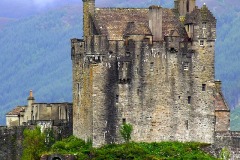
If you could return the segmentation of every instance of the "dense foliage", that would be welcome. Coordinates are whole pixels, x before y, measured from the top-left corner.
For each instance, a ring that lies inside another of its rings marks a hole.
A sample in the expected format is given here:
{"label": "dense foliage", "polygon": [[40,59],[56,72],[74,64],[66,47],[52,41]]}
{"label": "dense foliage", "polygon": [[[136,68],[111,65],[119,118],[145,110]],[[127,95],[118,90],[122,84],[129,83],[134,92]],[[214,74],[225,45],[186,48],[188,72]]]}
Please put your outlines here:
{"label": "dense foliage", "polygon": [[183,143],[177,142],[171,142],[149,143],[137,143],[133,142],[121,144],[116,144],[106,145],[100,148],[92,148],[91,143],[87,143],[75,137],[71,137],[57,142],[52,146],[50,153],[72,154],[77,156],[79,160],[111,160],[158,160],[188,160],[212,160],[217,159],[202,151],[201,148],[206,145],[194,142]]}

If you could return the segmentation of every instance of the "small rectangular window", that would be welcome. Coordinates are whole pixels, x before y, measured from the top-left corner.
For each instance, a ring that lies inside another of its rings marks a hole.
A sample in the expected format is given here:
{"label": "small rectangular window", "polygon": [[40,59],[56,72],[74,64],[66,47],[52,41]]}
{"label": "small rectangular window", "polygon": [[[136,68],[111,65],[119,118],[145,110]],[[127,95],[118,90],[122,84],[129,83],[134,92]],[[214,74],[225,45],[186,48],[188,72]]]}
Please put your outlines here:
{"label": "small rectangular window", "polygon": [[191,104],[191,96],[188,96],[188,104]]}
{"label": "small rectangular window", "polygon": [[202,91],[206,91],[206,84],[202,84]]}
{"label": "small rectangular window", "polygon": [[123,118],[122,121],[123,124],[127,123],[126,122],[126,118]]}
{"label": "small rectangular window", "polygon": [[154,69],[154,62],[151,62],[150,65],[150,71],[153,71]]}
{"label": "small rectangular window", "polygon": [[200,46],[204,46],[204,40],[200,40]]}
{"label": "small rectangular window", "polygon": [[116,103],[120,102],[119,101],[119,95],[116,95]]}

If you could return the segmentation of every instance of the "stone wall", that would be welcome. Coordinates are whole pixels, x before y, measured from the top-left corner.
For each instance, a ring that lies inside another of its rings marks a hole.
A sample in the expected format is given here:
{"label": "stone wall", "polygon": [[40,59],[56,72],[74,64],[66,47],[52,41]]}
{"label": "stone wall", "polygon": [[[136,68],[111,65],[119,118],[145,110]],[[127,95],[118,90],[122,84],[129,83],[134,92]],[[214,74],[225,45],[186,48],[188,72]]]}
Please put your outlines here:
{"label": "stone wall", "polygon": [[[26,126],[8,127],[3,126],[1,127],[0,128],[0,138],[1,136],[0,145],[0,159],[3,160],[20,160],[22,155],[23,147],[22,145],[24,137],[23,134],[24,129],[29,128],[27,129],[32,129],[36,126]],[[66,138],[72,135],[72,125],[67,125],[65,126],[53,126],[53,130],[55,134],[55,137],[59,140],[63,139],[61,138]]]}
{"label": "stone wall", "polygon": [[1,136],[0,145],[0,159],[3,160],[20,160],[20,156],[21,158],[23,148],[22,147],[23,136],[23,132],[26,127],[22,126],[20,127],[14,127],[10,128],[4,127],[0,127],[0,138]]}
{"label": "stone wall", "polygon": [[[196,141],[210,143],[214,142],[214,105],[213,101],[214,95],[213,91],[214,87],[214,53],[213,42],[210,42],[203,47],[197,42],[190,44],[186,42],[179,45],[180,41],[179,37],[170,37],[164,42],[154,42],[152,45],[149,41],[144,41],[144,36],[140,35],[134,35],[129,37],[130,40],[126,46],[123,41],[114,41],[104,42],[108,46],[104,50],[97,54],[91,52],[91,48],[83,48],[84,40],[72,40],[72,47],[74,48],[73,59],[73,81],[74,131],[74,135],[86,140],[88,138],[93,139],[94,146],[99,146],[106,143],[121,142],[118,131],[123,122],[131,123],[134,127],[133,140],[138,141],[145,141],[149,142],[154,141],[170,140],[189,141]],[[90,44],[94,50],[103,44],[99,43]],[[96,62],[97,56],[100,56],[100,61]]]}
{"label": "stone wall", "polygon": [[231,158],[234,160],[240,160],[240,132],[216,132],[215,135],[215,143],[213,145],[212,153],[213,151],[215,155],[219,155],[220,152],[223,147],[224,147],[228,148],[231,153]]}

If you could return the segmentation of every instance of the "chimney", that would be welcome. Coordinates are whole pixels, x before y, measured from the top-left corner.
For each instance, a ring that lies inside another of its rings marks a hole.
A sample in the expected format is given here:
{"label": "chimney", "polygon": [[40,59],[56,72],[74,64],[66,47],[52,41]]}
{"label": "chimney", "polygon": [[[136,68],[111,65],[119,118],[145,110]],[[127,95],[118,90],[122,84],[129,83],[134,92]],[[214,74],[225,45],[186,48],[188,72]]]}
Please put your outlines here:
{"label": "chimney", "polygon": [[94,17],[95,11],[95,0],[82,0],[83,2],[83,25],[84,37],[89,36],[93,35],[92,34],[92,29],[93,31],[92,27],[91,16]]}
{"label": "chimney", "polygon": [[175,0],[174,3],[174,9],[178,10],[178,0]]}
{"label": "chimney", "polygon": [[149,9],[149,26],[151,31],[153,35],[153,41],[158,41],[162,40],[162,8],[159,6],[150,6]]}
{"label": "chimney", "polygon": [[222,92],[222,82],[218,80],[216,80],[215,83],[215,87],[217,92]]}

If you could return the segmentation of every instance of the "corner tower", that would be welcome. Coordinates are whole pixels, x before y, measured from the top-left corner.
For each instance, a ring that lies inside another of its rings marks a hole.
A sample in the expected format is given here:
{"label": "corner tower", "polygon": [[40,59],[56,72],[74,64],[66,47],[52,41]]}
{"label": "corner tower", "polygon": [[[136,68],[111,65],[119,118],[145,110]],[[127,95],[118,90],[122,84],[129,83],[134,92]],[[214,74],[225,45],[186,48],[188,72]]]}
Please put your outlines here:
{"label": "corner tower", "polygon": [[92,32],[91,17],[94,16],[95,10],[95,0],[82,0],[83,2],[83,29],[84,37],[88,37],[87,36],[91,35]]}
{"label": "corner tower", "polygon": [[187,13],[191,13],[194,9],[196,5],[196,0],[177,0],[173,1],[175,2],[175,8],[178,9],[179,15],[182,16],[186,16]]}

